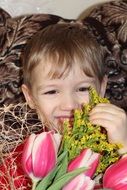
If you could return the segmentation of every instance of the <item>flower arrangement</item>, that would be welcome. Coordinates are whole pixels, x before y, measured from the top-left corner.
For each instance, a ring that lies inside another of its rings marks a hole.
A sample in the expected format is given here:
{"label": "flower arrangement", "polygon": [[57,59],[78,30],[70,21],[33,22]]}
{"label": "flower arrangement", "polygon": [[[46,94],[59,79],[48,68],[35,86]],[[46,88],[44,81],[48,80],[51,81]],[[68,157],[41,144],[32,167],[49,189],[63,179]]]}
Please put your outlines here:
{"label": "flower arrangement", "polygon": [[[62,153],[58,155],[58,147],[60,146],[61,135],[57,133],[57,134],[52,131],[48,131],[50,132],[42,132],[42,133],[38,135],[32,134],[27,140],[25,144],[22,159],[22,163],[24,171],[31,179],[32,181],[32,190],[59,190],[61,189],[66,190],[70,190],[74,188],[72,187],[86,187],[91,190],[94,186],[95,182],[89,177],[92,176],[98,164],[99,158],[99,154],[93,152],[89,149],[84,150],[83,154],[78,156],[75,160],[68,164],[68,156],[67,151],[62,152]],[[82,164],[78,161],[77,163],[77,159],[81,158],[81,160],[85,160],[87,157],[87,162]],[[76,182],[76,181],[80,179],[82,179],[82,184]],[[77,175],[78,179],[74,179]],[[77,167],[75,163],[75,161],[78,165]],[[70,181],[71,179],[71,183],[67,183]],[[88,169],[88,167],[91,167],[91,168]],[[78,174],[83,173],[80,175]]]}
{"label": "flower arrangement", "polygon": [[[25,140],[25,145],[17,147],[15,150],[7,159],[3,160],[4,166],[0,165],[0,189],[3,190],[72,190],[89,190],[106,188],[119,190],[123,189],[127,189],[127,182],[126,178],[127,168],[127,159],[126,155],[120,158],[118,151],[121,145],[117,144],[109,144],[106,132],[101,126],[92,125],[89,120],[89,114],[92,108],[99,103],[103,102],[107,103],[109,102],[107,99],[99,97],[95,90],[91,87],[89,91],[90,95],[90,100],[88,104],[83,106],[82,110],[75,110],[73,126],[72,127],[68,121],[64,121],[64,128],[63,135],[57,132],[53,131],[43,132],[36,135],[32,134]],[[99,184],[96,180],[98,174],[102,174],[101,179],[102,184],[98,186],[95,186]],[[14,180],[8,180],[12,178]]]}
{"label": "flower arrangement", "polygon": [[108,142],[108,138],[105,129],[100,126],[94,125],[91,124],[89,120],[89,114],[93,107],[100,103],[109,103],[108,99],[100,97],[94,89],[90,87],[89,92],[90,96],[90,100],[89,103],[84,105],[82,110],[75,110],[73,127],[70,127],[70,125],[68,121],[65,122],[64,133],[64,139],[63,137],[64,145],[64,149],[69,151],[69,160],[71,160],[81,153],[81,151],[85,148],[91,148],[93,151],[101,154],[100,163],[97,169],[96,174],[103,173],[107,167],[118,160],[119,158],[118,149],[122,146],[119,144],[112,144]]}
{"label": "flower arrangement", "polygon": [[[109,103],[108,99],[99,97],[95,90],[92,88],[89,89],[90,96],[90,100],[88,104],[83,106],[83,108],[79,110],[75,110],[73,126],[70,126],[69,120],[64,122],[64,128],[61,146],[60,151],[61,153],[58,158],[59,161],[56,160],[58,153],[58,148],[60,145],[60,135],[56,134],[53,134],[53,132],[44,133],[44,132],[36,137],[35,135],[31,135],[28,140],[23,155],[23,162],[24,170],[34,183],[33,184],[33,190],[42,190],[46,189],[50,190],[57,189],[69,190],[77,188],[78,189],[93,189],[95,185],[94,178],[99,174],[105,172],[106,168],[114,163],[119,160],[118,150],[121,146],[117,144],[112,144],[108,142],[107,134],[105,130],[100,126],[92,125],[89,120],[89,114],[93,107],[102,102]],[[108,177],[104,176],[104,186],[106,184],[105,179]],[[46,147],[46,150],[45,150],[41,147]]]}

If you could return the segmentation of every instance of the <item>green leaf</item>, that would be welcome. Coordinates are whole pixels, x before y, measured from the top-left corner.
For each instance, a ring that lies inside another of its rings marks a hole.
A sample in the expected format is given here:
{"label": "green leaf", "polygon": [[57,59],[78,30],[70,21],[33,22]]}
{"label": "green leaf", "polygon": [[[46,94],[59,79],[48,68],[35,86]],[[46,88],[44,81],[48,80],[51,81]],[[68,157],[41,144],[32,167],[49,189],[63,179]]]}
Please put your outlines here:
{"label": "green leaf", "polygon": [[61,153],[57,159],[57,164],[58,166],[60,162],[61,164],[61,162],[67,154],[67,151],[65,151]]}
{"label": "green leaf", "polygon": [[82,167],[84,168],[79,168],[71,172],[69,172],[62,176],[47,189],[48,190],[61,190],[62,187],[68,182],[78,175],[86,170],[86,167]]}
{"label": "green leaf", "polygon": [[50,173],[39,182],[35,189],[36,190],[46,190],[48,186],[52,183],[52,181],[60,167],[61,166],[56,166]]}
{"label": "green leaf", "polygon": [[[67,172],[68,162],[68,155],[66,150],[66,153],[64,157],[61,162],[60,167],[55,177],[54,181],[55,181],[62,176]],[[64,154],[63,153],[63,155],[64,155]]]}

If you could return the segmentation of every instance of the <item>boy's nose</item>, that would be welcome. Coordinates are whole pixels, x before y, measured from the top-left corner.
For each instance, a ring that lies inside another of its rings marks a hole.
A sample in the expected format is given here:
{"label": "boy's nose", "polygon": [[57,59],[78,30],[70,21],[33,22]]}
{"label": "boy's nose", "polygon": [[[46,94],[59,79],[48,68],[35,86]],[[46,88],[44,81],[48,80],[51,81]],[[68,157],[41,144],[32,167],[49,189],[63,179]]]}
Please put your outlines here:
{"label": "boy's nose", "polygon": [[73,110],[77,108],[79,108],[80,104],[79,106],[78,100],[76,100],[76,98],[70,95],[68,95],[63,98],[62,99],[60,106],[61,110],[64,110],[69,111]]}

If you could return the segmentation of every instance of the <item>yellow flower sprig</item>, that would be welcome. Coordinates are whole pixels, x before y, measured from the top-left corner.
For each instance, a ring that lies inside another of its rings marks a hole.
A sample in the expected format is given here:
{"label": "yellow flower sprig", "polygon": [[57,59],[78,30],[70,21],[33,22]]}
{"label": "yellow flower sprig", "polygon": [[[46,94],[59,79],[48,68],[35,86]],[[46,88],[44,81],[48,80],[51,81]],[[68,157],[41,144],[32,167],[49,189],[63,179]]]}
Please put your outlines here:
{"label": "yellow flower sprig", "polygon": [[68,150],[69,154],[69,161],[73,159],[78,155],[79,155],[81,151],[85,148],[91,148],[92,150],[101,154],[101,160],[96,173],[97,174],[104,172],[107,167],[118,160],[119,158],[118,149],[122,146],[118,144],[112,144],[108,142],[107,132],[106,131],[103,127],[96,125],[91,124],[89,120],[89,114],[93,107],[100,103],[109,103],[109,100],[105,98],[100,97],[95,90],[91,86],[89,90],[90,99],[89,103],[85,105],[84,105],[82,110],[75,110],[74,115],[74,120],[73,127],[71,127],[68,121],[65,121],[64,126],[63,146],[65,150]]}

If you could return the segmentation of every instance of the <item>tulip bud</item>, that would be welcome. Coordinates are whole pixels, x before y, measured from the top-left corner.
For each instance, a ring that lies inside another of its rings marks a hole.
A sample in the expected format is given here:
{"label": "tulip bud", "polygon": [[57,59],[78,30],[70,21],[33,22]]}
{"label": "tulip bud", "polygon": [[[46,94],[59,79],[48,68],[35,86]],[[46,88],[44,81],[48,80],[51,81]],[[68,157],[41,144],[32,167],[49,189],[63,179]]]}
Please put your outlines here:
{"label": "tulip bud", "polygon": [[103,187],[106,188],[110,188],[114,190],[126,190],[127,188],[127,157],[124,157],[122,158],[114,164],[113,164],[109,167],[107,169],[104,174],[103,179]]}
{"label": "tulip bud", "polygon": [[95,182],[94,181],[90,179],[90,177],[83,175],[85,174],[81,174],[77,176],[66,185],[65,186],[62,190],[93,190],[95,185]]}
{"label": "tulip bud", "polygon": [[87,148],[83,150],[80,155],[75,158],[75,159],[70,162],[68,169],[68,171],[72,171],[78,168],[84,167],[89,168],[83,173],[87,176],[92,177],[96,171],[96,169],[99,163],[100,155],[99,153],[96,153],[91,150],[92,149]]}
{"label": "tulip bud", "polygon": [[42,133],[38,135],[32,134],[28,138],[24,147],[22,158],[22,162],[23,168],[25,172],[33,181],[37,181],[44,177],[54,168],[57,161],[57,154],[60,143],[61,137],[59,134],[53,134],[53,132],[42,132]]}

